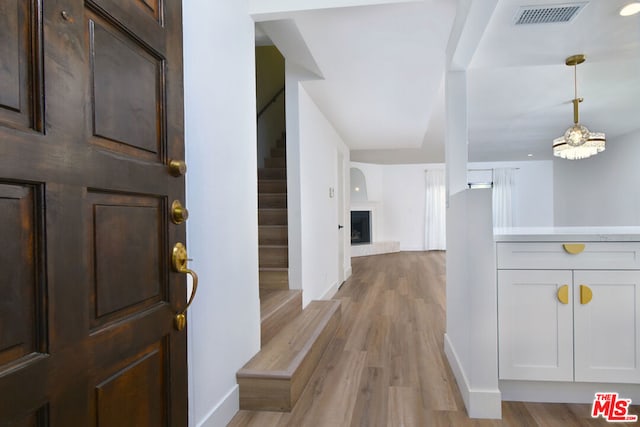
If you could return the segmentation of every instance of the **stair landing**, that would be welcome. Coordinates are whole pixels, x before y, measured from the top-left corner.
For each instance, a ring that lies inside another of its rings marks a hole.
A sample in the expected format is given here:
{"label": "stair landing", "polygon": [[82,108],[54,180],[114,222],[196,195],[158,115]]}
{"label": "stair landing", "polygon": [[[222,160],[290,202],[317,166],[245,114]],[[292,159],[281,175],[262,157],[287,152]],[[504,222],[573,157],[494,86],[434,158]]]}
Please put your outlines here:
{"label": "stair landing", "polygon": [[313,301],[295,318],[265,345],[237,374],[240,397],[240,409],[253,410],[291,411],[316,367],[324,351],[335,333],[341,317],[340,301],[331,300],[327,301]]}
{"label": "stair landing", "polygon": [[281,330],[294,318],[300,314],[302,310],[302,290],[260,290],[260,297],[261,329],[261,345],[263,347]]}

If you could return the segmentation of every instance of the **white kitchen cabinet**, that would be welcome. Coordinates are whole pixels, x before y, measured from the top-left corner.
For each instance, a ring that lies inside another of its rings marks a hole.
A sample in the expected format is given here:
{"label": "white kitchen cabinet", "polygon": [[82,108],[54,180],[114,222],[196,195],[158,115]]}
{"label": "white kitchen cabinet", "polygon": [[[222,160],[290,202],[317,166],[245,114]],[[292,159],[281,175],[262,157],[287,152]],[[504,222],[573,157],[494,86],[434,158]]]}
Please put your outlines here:
{"label": "white kitchen cabinet", "polygon": [[[527,380],[626,383],[640,383],[640,271],[637,266],[638,258],[628,255],[640,251],[639,243],[585,243],[587,257],[581,257],[582,251],[575,254],[568,253],[559,242],[534,243],[530,242],[516,243],[498,243],[498,300],[499,374],[501,380]],[[545,258],[551,260],[555,269],[541,269]],[[616,269],[606,270],[604,259],[609,260]]]}
{"label": "white kitchen cabinet", "polygon": [[[640,383],[640,271],[574,271],[574,335],[575,357],[575,381],[594,382]],[[580,286],[586,286],[592,293],[591,301],[580,304]]]}
{"label": "white kitchen cabinet", "polygon": [[572,281],[572,271],[530,270],[499,270],[498,277],[499,373],[501,379],[573,381],[573,305],[570,298],[568,304],[559,303],[557,297],[558,290]]}

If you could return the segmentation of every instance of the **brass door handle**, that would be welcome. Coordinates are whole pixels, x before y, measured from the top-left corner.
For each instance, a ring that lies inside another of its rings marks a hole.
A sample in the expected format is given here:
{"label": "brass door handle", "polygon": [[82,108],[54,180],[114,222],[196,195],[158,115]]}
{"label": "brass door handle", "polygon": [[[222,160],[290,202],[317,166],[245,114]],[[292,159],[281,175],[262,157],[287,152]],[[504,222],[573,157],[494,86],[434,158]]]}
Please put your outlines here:
{"label": "brass door handle", "polygon": [[172,266],[175,272],[189,274],[192,278],[192,289],[191,294],[184,309],[175,315],[174,320],[175,327],[178,331],[182,331],[186,325],[186,311],[192,303],[196,295],[198,283],[198,277],[196,273],[187,267],[187,260],[188,262],[186,247],[181,243],[176,243],[172,252]]}
{"label": "brass door handle", "polygon": [[557,292],[557,295],[558,301],[565,305],[569,303],[569,286],[565,284],[565,285],[560,286]]}
{"label": "brass door handle", "polygon": [[584,305],[590,303],[593,297],[593,295],[592,290],[587,286],[585,285],[580,285],[580,303]]}

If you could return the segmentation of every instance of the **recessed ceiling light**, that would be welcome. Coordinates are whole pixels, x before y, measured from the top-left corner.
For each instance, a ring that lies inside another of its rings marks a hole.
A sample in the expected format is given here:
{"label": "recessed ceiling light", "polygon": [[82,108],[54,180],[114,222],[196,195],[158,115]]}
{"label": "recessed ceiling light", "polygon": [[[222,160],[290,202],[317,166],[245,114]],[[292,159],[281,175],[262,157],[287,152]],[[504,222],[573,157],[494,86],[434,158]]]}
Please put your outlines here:
{"label": "recessed ceiling light", "polygon": [[630,16],[636,14],[640,11],[640,2],[633,2],[624,6],[619,12],[621,16]]}
{"label": "recessed ceiling light", "polygon": [[529,157],[533,157],[533,154],[530,153],[526,155]]}

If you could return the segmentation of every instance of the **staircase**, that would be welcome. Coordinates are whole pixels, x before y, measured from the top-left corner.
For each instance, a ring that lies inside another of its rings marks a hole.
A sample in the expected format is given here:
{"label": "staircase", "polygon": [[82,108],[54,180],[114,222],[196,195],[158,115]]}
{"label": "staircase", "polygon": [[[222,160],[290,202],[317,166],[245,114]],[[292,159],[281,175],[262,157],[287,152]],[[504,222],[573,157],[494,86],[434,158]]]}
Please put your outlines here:
{"label": "staircase", "polygon": [[288,243],[287,220],[287,191],[285,134],[277,143],[276,148],[271,149],[271,157],[265,159],[265,167],[258,170],[258,214],[259,236],[259,285],[261,291],[274,290],[288,290]]}
{"label": "staircase", "polygon": [[261,319],[261,349],[237,374],[240,396],[240,409],[252,410],[291,411],[302,392],[339,324],[341,314],[339,301],[312,301],[302,311],[302,290],[289,290],[288,273],[287,185],[285,134],[271,151],[270,157],[265,159],[265,167],[258,170],[259,279]]}

